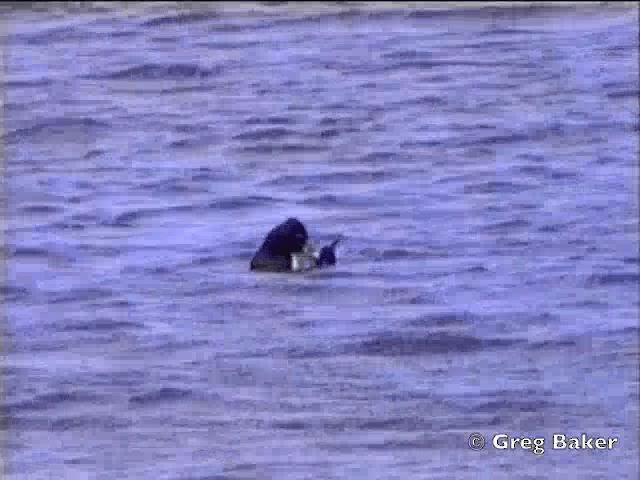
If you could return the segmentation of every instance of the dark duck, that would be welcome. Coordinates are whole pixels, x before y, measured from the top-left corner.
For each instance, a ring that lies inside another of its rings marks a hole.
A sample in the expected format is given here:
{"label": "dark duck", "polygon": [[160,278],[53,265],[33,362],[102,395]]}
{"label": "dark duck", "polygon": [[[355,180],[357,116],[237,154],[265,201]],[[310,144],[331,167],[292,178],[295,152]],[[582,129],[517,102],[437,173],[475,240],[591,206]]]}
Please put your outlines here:
{"label": "dark duck", "polygon": [[319,251],[315,252],[310,244],[307,231],[303,224],[296,218],[290,218],[276,226],[268,233],[260,248],[251,259],[250,270],[273,272],[293,272],[309,270],[334,265],[336,264],[335,248],[341,239],[339,236],[332,244],[323,247]]}

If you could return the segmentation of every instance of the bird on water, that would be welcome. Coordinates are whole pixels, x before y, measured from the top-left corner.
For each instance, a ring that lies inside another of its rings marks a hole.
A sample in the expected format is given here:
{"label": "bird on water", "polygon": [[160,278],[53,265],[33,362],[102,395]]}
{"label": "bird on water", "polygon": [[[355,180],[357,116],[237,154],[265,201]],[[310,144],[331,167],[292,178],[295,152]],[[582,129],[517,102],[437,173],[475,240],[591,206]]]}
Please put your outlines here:
{"label": "bird on water", "polygon": [[335,249],[342,237],[339,237],[329,245],[322,247],[319,251],[315,251],[309,241],[309,237],[305,226],[296,218],[292,217],[270,230],[258,251],[253,256],[250,266],[250,270],[276,272],[290,272],[303,271],[335,265],[336,261]]}

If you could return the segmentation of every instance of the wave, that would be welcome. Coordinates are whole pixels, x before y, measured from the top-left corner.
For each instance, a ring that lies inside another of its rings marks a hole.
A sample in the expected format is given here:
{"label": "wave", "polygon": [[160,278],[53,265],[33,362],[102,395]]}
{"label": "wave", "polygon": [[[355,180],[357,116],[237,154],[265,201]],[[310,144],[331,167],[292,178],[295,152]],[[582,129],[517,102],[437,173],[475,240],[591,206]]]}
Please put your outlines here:
{"label": "wave", "polygon": [[99,318],[94,320],[73,323],[59,326],[57,330],[65,332],[81,331],[88,332],[120,331],[124,329],[135,328],[143,328],[143,324],[124,320],[117,320],[109,318]]}
{"label": "wave", "polygon": [[289,144],[262,144],[242,147],[237,150],[242,152],[268,155],[272,155],[282,153],[295,153],[318,152],[328,151],[330,146],[322,145],[317,145],[301,143],[291,143]]}
{"label": "wave", "polygon": [[130,420],[108,415],[73,415],[54,419],[48,422],[49,428],[54,431],[66,431],[70,430],[87,431],[105,430],[110,431],[129,428],[134,423]]}
{"label": "wave", "polygon": [[95,34],[91,32],[82,30],[76,26],[67,26],[63,27],[55,27],[41,32],[25,34],[25,33],[13,35],[14,39],[25,43],[28,45],[38,46],[47,45],[58,42],[74,42],[91,40],[95,38]]}
{"label": "wave", "polygon": [[242,196],[221,199],[210,203],[208,207],[213,209],[230,210],[249,208],[259,206],[263,206],[266,204],[270,204],[279,203],[284,201],[275,197],[255,195],[250,195],[246,197],[240,197]]}
{"label": "wave", "polygon": [[4,83],[4,87],[7,89],[15,88],[42,87],[46,87],[51,86],[54,82],[54,80],[50,78],[38,78],[36,79],[22,79],[6,80]]}
{"label": "wave", "polygon": [[431,60],[416,60],[410,60],[400,61],[387,65],[376,67],[369,71],[364,73],[388,73],[403,70],[411,69],[428,70],[445,67],[484,68],[484,67],[497,69],[502,67],[506,69],[519,68],[526,68],[529,64],[515,64],[511,61],[463,60],[439,60],[435,59]]}
{"label": "wave", "polygon": [[10,251],[10,257],[47,257],[53,254],[48,249],[40,247],[32,247],[25,246],[21,247],[16,247]]}
{"label": "wave", "polygon": [[179,205],[175,206],[162,208],[152,208],[128,210],[115,216],[112,220],[107,221],[102,223],[107,226],[124,227],[132,227],[136,221],[145,218],[170,213],[174,213],[191,212],[199,208],[197,205]]}
{"label": "wave", "polygon": [[586,282],[588,286],[601,285],[637,284],[640,282],[640,275],[636,273],[612,273],[608,274],[597,274],[589,276]]}
{"label": "wave", "polygon": [[29,126],[15,129],[8,132],[4,135],[5,140],[12,143],[27,140],[42,140],[47,139],[54,135],[58,138],[61,134],[64,138],[76,139],[97,134],[99,130],[106,129],[111,126],[108,122],[87,117],[74,118],[60,117],[39,121]]}
{"label": "wave", "polygon": [[162,387],[162,388],[150,391],[144,394],[134,395],[129,398],[129,403],[134,404],[142,405],[155,404],[165,402],[171,402],[185,399],[192,395],[192,391],[191,390],[168,387]]}
{"label": "wave", "polygon": [[184,25],[206,21],[219,18],[220,16],[217,12],[209,10],[203,11],[182,12],[174,14],[161,16],[144,21],[140,26],[147,27],[155,27],[169,25]]}
{"label": "wave", "polygon": [[74,408],[70,405],[84,402],[93,403],[101,399],[96,395],[84,392],[73,391],[67,392],[58,392],[36,395],[31,399],[7,404],[6,409],[7,413],[12,414],[35,411],[39,411],[56,408],[62,405],[66,405],[70,408]]}
{"label": "wave", "polygon": [[[566,11],[570,11],[572,7],[565,5],[540,5],[533,2],[524,2],[520,3],[512,2],[506,2],[500,6],[494,5],[490,6],[479,4],[475,6],[464,6],[442,9],[444,8],[424,9],[414,10],[408,14],[408,18],[417,20],[426,19],[439,19],[447,17],[453,18],[457,17],[468,18],[489,18],[494,21],[500,19],[509,18],[520,15],[528,16],[536,14],[546,13],[550,11],[556,12]],[[499,32],[505,29],[499,28],[495,28]]]}
{"label": "wave", "polygon": [[252,116],[245,119],[243,123],[247,125],[287,125],[295,123],[295,119],[291,117],[276,116],[260,117],[256,116]]}
{"label": "wave", "polygon": [[406,324],[415,327],[437,327],[457,325],[460,326],[476,320],[475,316],[466,312],[441,312],[443,313],[426,314],[411,320]]}
{"label": "wave", "polygon": [[483,231],[492,233],[495,232],[499,232],[503,233],[530,227],[531,226],[531,222],[521,219],[515,219],[494,223],[486,226],[482,228]]}
{"label": "wave", "polygon": [[393,175],[386,170],[359,170],[361,171],[340,172],[322,174],[298,175],[291,175],[289,174],[280,176],[275,179],[264,182],[263,185],[272,186],[279,186],[307,184],[339,184],[366,183],[386,180]]}
{"label": "wave", "polygon": [[29,293],[27,288],[8,285],[0,285],[0,295],[5,301],[12,302],[24,300],[28,297]]}
{"label": "wave", "polygon": [[111,290],[103,288],[93,288],[90,287],[86,288],[72,288],[64,292],[48,293],[48,302],[51,304],[56,304],[80,302],[93,301],[113,297],[114,293]]}
{"label": "wave", "polygon": [[171,64],[167,65],[157,64],[145,64],[139,66],[122,69],[107,73],[85,75],[83,78],[95,80],[158,80],[181,79],[205,78],[222,73],[222,67],[218,66],[212,69],[207,69],[198,65],[190,64]]}
{"label": "wave", "polygon": [[485,182],[480,182],[473,184],[464,186],[464,192],[472,194],[485,194],[508,193],[518,193],[537,188],[533,185],[505,181],[489,181]]}
{"label": "wave", "polygon": [[284,138],[289,136],[296,135],[296,131],[281,127],[275,127],[271,128],[267,128],[263,129],[246,131],[236,135],[232,138],[235,140],[250,141],[273,140]]}
{"label": "wave", "polygon": [[59,213],[63,211],[63,208],[55,205],[39,204],[32,204],[28,205],[21,206],[18,210],[22,213],[31,214],[48,214]]}
{"label": "wave", "polygon": [[370,356],[413,356],[429,354],[465,353],[488,349],[510,347],[524,342],[524,340],[504,339],[483,339],[468,335],[439,332],[428,335],[402,335],[393,333],[380,335],[368,340],[354,344],[345,346],[346,352]]}

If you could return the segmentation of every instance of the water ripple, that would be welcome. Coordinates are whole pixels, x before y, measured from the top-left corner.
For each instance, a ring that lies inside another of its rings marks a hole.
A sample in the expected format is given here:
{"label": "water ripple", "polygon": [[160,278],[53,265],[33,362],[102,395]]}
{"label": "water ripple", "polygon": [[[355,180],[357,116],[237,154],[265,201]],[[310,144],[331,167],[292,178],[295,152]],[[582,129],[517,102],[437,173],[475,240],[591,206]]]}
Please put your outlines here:
{"label": "water ripple", "polygon": [[169,25],[182,25],[195,23],[219,18],[219,15],[214,11],[194,11],[190,12],[183,12],[171,15],[164,15],[144,21],[140,26],[147,27],[159,27]]}
{"label": "water ripple", "polygon": [[356,353],[363,355],[401,356],[407,355],[409,356],[431,354],[463,353],[476,351],[484,348],[491,349],[510,347],[523,342],[523,340],[491,339],[481,339],[476,337],[464,335],[457,335],[446,333],[435,333],[425,336],[405,336],[397,334],[385,334],[348,347],[347,351],[352,350]]}
{"label": "water ripple", "polygon": [[141,405],[154,405],[163,402],[172,402],[185,399],[189,397],[193,394],[190,390],[168,387],[164,387],[144,394],[134,395],[129,398],[129,402],[132,404]]}
{"label": "water ripple", "polygon": [[[5,278],[0,287],[3,306],[3,388],[8,478],[84,478],[99,471],[109,478],[359,478],[496,477],[552,471],[559,477],[625,478],[637,463],[638,331],[638,237],[635,174],[638,155],[638,10],[632,7],[445,6],[325,4],[299,9],[286,2],[262,2],[244,6],[188,7],[140,5],[125,10],[106,4],[44,6],[0,4],[0,13],[9,24],[4,59],[3,197]],[[470,431],[541,435],[580,432],[583,425],[604,425],[620,442],[603,463],[598,455],[563,464],[556,455],[506,455],[498,462],[472,462],[459,453]],[[258,274],[249,270],[249,260],[271,227],[291,215],[303,220],[315,247],[342,235],[336,266],[298,275]]]}
{"label": "water ripple", "polygon": [[138,66],[132,67],[119,70],[108,73],[87,75],[83,78],[94,80],[137,80],[141,81],[156,80],[206,78],[220,73],[222,67],[218,67],[214,69],[206,69],[194,64],[172,64],[168,65],[160,64],[146,64]]}

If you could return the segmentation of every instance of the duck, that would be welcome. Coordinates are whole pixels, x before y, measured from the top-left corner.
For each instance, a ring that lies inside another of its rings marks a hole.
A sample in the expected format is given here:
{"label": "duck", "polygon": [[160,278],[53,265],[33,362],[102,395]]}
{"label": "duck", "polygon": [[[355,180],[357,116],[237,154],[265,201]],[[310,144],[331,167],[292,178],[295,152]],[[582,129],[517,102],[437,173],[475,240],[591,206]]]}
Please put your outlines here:
{"label": "duck", "polygon": [[274,227],[269,231],[260,247],[251,259],[250,266],[250,271],[280,272],[278,273],[307,271],[335,265],[337,261],[335,252],[338,244],[342,239],[340,235],[336,240],[316,251],[309,240],[309,236],[306,228],[300,220],[294,217],[290,217],[280,224]]}

